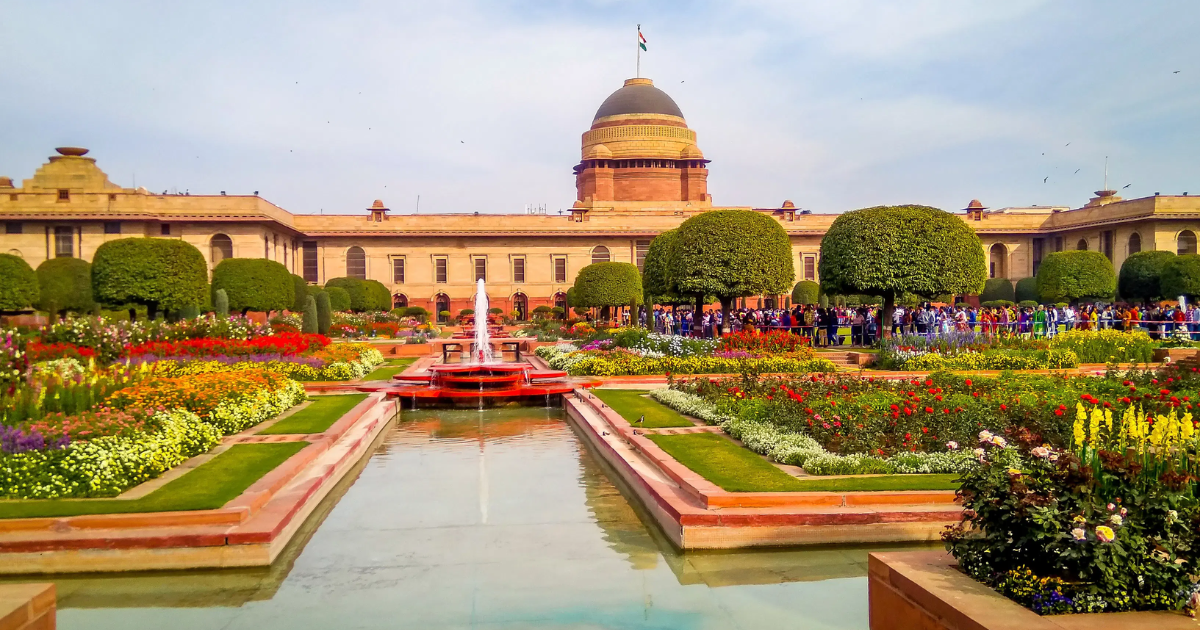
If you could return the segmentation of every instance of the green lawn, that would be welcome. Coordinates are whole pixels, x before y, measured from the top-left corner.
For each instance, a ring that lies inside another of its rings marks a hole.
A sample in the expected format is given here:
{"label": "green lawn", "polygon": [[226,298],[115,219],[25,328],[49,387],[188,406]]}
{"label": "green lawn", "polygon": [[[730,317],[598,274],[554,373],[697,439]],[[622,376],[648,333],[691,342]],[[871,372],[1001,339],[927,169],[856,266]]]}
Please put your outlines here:
{"label": "green lawn", "polygon": [[239,495],[264,475],[307,446],[307,441],[281,443],[239,444],[140,499],[128,500],[102,499],[16,500],[0,500],[0,518],[62,517],[90,514],[179,511],[187,511],[219,508]]}
{"label": "green lawn", "polygon": [[415,358],[402,358],[400,359],[392,359],[379,366],[373,371],[364,377],[363,380],[389,380],[396,374],[400,373],[415,361]]}
{"label": "green lawn", "polygon": [[263,435],[274,434],[311,434],[325,431],[350,410],[367,397],[367,393],[315,396],[311,404],[259,433]]}
{"label": "green lawn", "polygon": [[[643,390],[595,389],[593,393],[632,425],[647,428],[690,427],[695,425],[675,411],[643,395],[647,392]],[[644,423],[640,424],[635,423],[642,415],[646,416]]]}
{"label": "green lawn", "polygon": [[751,451],[716,433],[692,433],[676,435],[646,435],[656,444],[679,462],[728,492],[842,492],[910,490],[952,490],[958,487],[953,482],[957,475],[895,475],[834,478],[813,477],[800,479],[788,474]]}

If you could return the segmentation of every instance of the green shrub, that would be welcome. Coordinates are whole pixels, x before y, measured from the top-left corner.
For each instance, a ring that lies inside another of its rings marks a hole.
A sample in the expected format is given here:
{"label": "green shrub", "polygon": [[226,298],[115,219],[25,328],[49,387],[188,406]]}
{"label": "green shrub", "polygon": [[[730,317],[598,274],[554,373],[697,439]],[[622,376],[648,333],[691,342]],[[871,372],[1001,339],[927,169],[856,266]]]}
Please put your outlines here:
{"label": "green shrub", "polygon": [[643,296],[640,274],[636,266],[629,263],[609,262],[592,263],[579,271],[574,286],[576,299],[580,306],[599,307],[607,306],[612,307],[628,305],[632,302],[641,303]]}
{"label": "green shrub", "polygon": [[991,278],[986,281],[983,292],[980,295],[981,301],[991,301],[1004,300],[1010,302],[1015,302],[1015,290],[1012,282],[1005,278]]}
{"label": "green shrub", "polygon": [[292,274],[295,300],[293,306],[288,309],[294,312],[303,312],[306,307],[307,299],[310,295],[308,291],[308,286],[304,278],[298,275]]}
{"label": "green shrub", "polygon": [[280,311],[291,308],[295,303],[295,291],[294,276],[280,263],[266,259],[230,258],[222,261],[214,268],[212,285],[214,289],[223,289],[228,297],[230,309],[243,312],[252,311]]}
{"label": "green shrub", "polygon": [[418,306],[410,306],[406,308],[405,314],[406,316],[415,318],[422,322],[426,321],[429,316],[429,311],[422,307]]}
{"label": "green shrub", "polygon": [[1165,267],[1176,257],[1175,253],[1167,251],[1149,250],[1131,254],[1122,264],[1118,279],[1118,290],[1122,298],[1129,301],[1151,301],[1162,297],[1161,286],[1161,278]]}
{"label": "green shrub", "polygon": [[1022,302],[1031,300],[1036,302],[1038,299],[1038,294],[1037,290],[1036,277],[1028,277],[1020,279],[1016,282],[1015,291],[1015,301]]}
{"label": "green shrub", "polygon": [[993,308],[1002,307],[1013,306],[1013,302],[1006,300],[995,300],[980,303],[982,307]]}
{"label": "green shrub", "polygon": [[338,309],[337,300],[331,295],[335,310],[350,310],[358,312],[387,310],[391,308],[391,295],[389,290],[379,281],[347,277],[340,277],[329,280],[326,284],[326,289],[339,288],[347,292],[349,299],[349,305],[344,309]]}
{"label": "green shrub", "polygon": [[1191,299],[1200,294],[1200,254],[1187,254],[1171,258],[1163,267],[1160,282],[1160,294],[1164,297],[1173,298],[1179,296],[1185,296]]}
{"label": "green shrub", "polygon": [[502,309],[497,307],[493,307],[488,310],[488,314],[495,315],[499,315],[503,313]]}
{"label": "green shrub", "polygon": [[820,285],[816,282],[805,280],[797,283],[792,290],[791,299],[794,304],[812,305],[817,303],[820,297]]}
{"label": "green shrub", "polygon": [[38,278],[33,269],[20,257],[10,254],[0,254],[0,311],[16,311],[26,309],[38,302],[40,293],[39,289]]}
{"label": "green shrub", "polygon": [[1042,302],[1076,301],[1088,299],[1105,299],[1113,297],[1116,287],[1116,276],[1110,261],[1101,252],[1075,250],[1050,253],[1041,264],[1037,277],[1038,294]]}
{"label": "green shrub", "polygon": [[93,299],[106,305],[123,306],[129,304],[146,305],[151,319],[159,309],[171,310],[204,303],[208,284],[207,264],[201,252],[189,243],[180,240],[138,237],[107,241],[97,248],[92,264]]}
{"label": "green shrub", "polygon": [[198,318],[202,311],[198,305],[189,305],[180,309],[179,314],[179,318],[186,320]]}
{"label": "green shrub", "polygon": [[40,291],[38,306],[41,310],[54,314],[60,311],[66,311],[79,314],[91,312],[95,307],[92,291],[91,264],[81,259],[69,257],[62,257],[45,260],[37,269],[37,278]]}
{"label": "green shrub", "polygon": [[319,328],[318,309],[316,299],[308,295],[304,295],[305,305],[303,310],[302,323],[302,332],[308,334],[319,333]]}
{"label": "green shrub", "polygon": [[330,294],[326,291],[320,291],[314,298],[317,310],[318,330],[319,334],[328,334],[332,324],[332,311]]}
{"label": "green shrub", "polygon": [[226,292],[222,289],[217,289],[214,293],[213,300],[215,313],[221,317],[228,317],[229,313],[229,300]]}
{"label": "green shrub", "polygon": [[463,309],[459,312],[458,318],[463,319],[471,316],[475,313],[474,309],[469,308]]}
{"label": "green shrub", "polygon": [[339,312],[348,311],[352,309],[352,300],[351,295],[344,287],[327,285],[325,292],[327,294],[332,311]]}
{"label": "green shrub", "polygon": [[1025,300],[1018,303],[1018,306],[1025,308],[1036,308],[1039,304],[1033,300]]}
{"label": "green shrub", "polygon": [[372,306],[366,310],[377,311],[387,311],[392,308],[392,295],[390,290],[383,283],[376,280],[367,280],[368,292],[373,298]]}

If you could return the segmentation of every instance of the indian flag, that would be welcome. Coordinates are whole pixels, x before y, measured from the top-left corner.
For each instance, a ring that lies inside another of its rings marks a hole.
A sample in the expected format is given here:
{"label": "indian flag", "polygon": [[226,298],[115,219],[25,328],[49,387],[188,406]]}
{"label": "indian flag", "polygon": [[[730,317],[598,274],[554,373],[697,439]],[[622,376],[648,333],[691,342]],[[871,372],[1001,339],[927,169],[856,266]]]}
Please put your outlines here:
{"label": "indian flag", "polygon": [[639,27],[638,33],[639,41],[639,45],[642,50],[647,50],[646,44],[647,40],[641,32]]}

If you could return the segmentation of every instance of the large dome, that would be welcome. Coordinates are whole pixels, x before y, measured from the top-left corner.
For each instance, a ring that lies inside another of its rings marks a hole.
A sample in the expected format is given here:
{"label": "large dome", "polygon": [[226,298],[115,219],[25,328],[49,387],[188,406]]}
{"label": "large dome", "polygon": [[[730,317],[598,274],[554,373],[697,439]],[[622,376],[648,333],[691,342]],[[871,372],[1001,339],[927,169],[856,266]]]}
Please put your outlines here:
{"label": "large dome", "polygon": [[663,91],[655,87],[650,79],[637,78],[626,80],[624,86],[613,93],[604,101],[596,113],[594,121],[604,117],[629,114],[659,114],[677,117],[682,119],[683,115],[676,103]]}

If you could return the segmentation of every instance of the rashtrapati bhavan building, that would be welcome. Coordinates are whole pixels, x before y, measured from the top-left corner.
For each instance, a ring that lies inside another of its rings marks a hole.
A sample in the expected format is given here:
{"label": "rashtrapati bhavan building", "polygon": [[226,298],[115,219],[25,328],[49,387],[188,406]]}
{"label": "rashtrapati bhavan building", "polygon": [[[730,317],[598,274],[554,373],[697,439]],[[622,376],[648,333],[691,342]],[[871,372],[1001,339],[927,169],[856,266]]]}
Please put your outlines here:
{"label": "rashtrapati bhavan building", "polygon": [[[691,216],[716,208],[743,208],[772,215],[791,236],[797,280],[818,280],[820,241],[836,214],[810,214],[786,200],[774,209],[714,205],[707,186],[709,163],[677,104],[647,78],[630,79],[601,104],[582,140],[580,163],[574,166],[577,202],[563,214],[392,214],[380,200],[357,215],[294,214],[255,195],[163,195],[114,185],[84,149],[62,148],[18,187],[8,177],[0,177],[0,218],[5,224],[0,251],[17,254],[35,267],[49,257],[72,256],[90,260],[97,247],[107,240],[135,236],[182,239],[196,246],[212,266],[229,257],[264,257],[278,261],[313,284],[346,275],[378,280],[391,288],[396,304],[453,312],[472,306],[476,278],[485,278],[492,305],[525,312],[539,305],[565,305],[565,294],[579,269],[598,260],[641,264],[652,238]],[[1118,267],[1129,254],[1148,248],[1196,254],[1200,217],[1200,199],[1185,194],[1123,200],[1112,191],[1100,191],[1082,208],[1044,206],[990,210],[973,200],[961,215],[978,233],[988,256],[990,276],[1017,279],[1034,275],[1045,254],[1072,248],[1102,251]],[[749,302],[787,303],[787,297],[762,296]]]}

